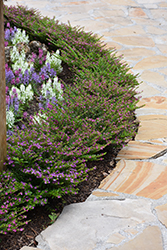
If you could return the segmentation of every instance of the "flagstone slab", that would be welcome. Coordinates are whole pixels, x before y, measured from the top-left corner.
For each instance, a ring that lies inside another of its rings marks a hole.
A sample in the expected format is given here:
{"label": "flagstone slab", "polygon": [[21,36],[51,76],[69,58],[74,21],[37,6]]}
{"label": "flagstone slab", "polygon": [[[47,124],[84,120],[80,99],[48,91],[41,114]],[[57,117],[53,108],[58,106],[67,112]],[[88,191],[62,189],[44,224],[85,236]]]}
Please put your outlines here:
{"label": "flagstone slab", "polygon": [[122,28],[120,29],[113,30],[109,32],[104,32],[103,35],[105,36],[109,36],[111,37],[116,36],[120,36],[120,35],[122,36],[142,34],[145,34],[145,32],[143,28],[139,25],[134,25],[136,26]]}
{"label": "flagstone slab", "polygon": [[165,2],[163,2],[158,5],[161,7],[167,7],[167,3]]}
{"label": "flagstone slab", "polygon": [[161,35],[166,33],[166,30],[152,26],[147,26],[147,32],[152,34]]}
{"label": "flagstone slab", "polygon": [[117,17],[119,16],[124,17],[126,16],[124,11],[119,9],[115,9],[115,10],[108,8],[109,9],[103,8],[98,9],[94,10],[93,15],[96,17],[100,17],[98,16],[104,17],[108,17],[117,16]]}
{"label": "flagstone slab", "polygon": [[156,213],[157,211],[158,218],[161,222],[163,224],[167,227],[167,203],[156,207],[155,206]]}
{"label": "flagstone slab", "polygon": [[114,42],[108,42],[107,40],[105,48],[111,49],[115,48],[113,49],[119,50],[123,47],[119,44]]}
{"label": "flagstone slab", "polygon": [[142,57],[150,56],[155,54],[155,51],[150,49],[142,48],[132,48],[128,49],[122,50],[120,52],[127,58],[129,58],[136,57],[136,56],[141,58]]}
{"label": "flagstone slab", "polygon": [[129,16],[133,17],[148,18],[147,14],[146,14],[142,8],[130,8],[129,11]]}
{"label": "flagstone slab", "polygon": [[167,68],[165,68],[158,71],[162,73],[166,75],[167,75]]}
{"label": "flagstone slab", "polygon": [[107,2],[112,5],[119,5],[123,6],[121,5],[128,6],[138,6],[137,2],[136,4],[135,1],[131,0],[102,0],[106,3]]}
{"label": "flagstone slab", "polygon": [[130,228],[123,231],[131,235],[135,235],[139,232],[133,228]]}
{"label": "flagstone slab", "polygon": [[[91,250],[96,248],[101,249],[108,249],[109,241],[113,240],[117,241],[123,240],[123,238],[117,234],[120,230],[134,229],[133,228],[144,223],[155,223],[157,219],[155,215],[151,211],[151,202],[147,200],[141,199],[127,199],[122,201],[115,200],[87,201],[82,203],[72,204],[69,205],[64,208],[61,214],[55,222],[36,237],[38,243],[38,247],[43,249],[58,250]],[[118,236],[114,239],[114,234]]]}
{"label": "flagstone slab", "polygon": [[129,241],[118,247],[111,247],[109,250],[147,250],[163,250],[163,244],[161,232],[158,226],[149,226],[140,234],[138,235],[133,239]]}
{"label": "flagstone slab", "polygon": [[123,236],[119,233],[115,233],[113,234],[108,238],[107,243],[118,244],[120,243],[125,239],[127,238]]}
{"label": "flagstone slab", "polygon": [[148,97],[160,94],[160,91],[156,89],[144,82],[142,82],[137,89],[138,92],[140,92],[138,95],[143,97],[141,98]]}
{"label": "flagstone slab", "polygon": [[167,10],[166,9],[162,9],[158,8],[159,9],[155,9],[150,11],[153,18],[154,19],[162,18],[166,19],[167,17]]}
{"label": "flagstone slab", "polygon": [[159,114],[160,115],[154,114],[156,115],[145,115],[141,116],[143,115],[139,116],[138,117],[137,119],[140,121],[153,120],[166,120],[167,119],[167,115],[163,115]]}
{"label": "flagstone slab", "polygon": [[151,97],[141,99],[138,103],[138,106],[146,105],[142,108],[145,108],[150,109],[148,108],[155,109],[165,109],[166,111],[167,107],[167,98],[162,96],[155,96]]}
{"label": "flagstone slab", "polygon": [[116,24],[117,26],[120,25],[124,26],[128,25],[133,24],[132,20],[130,18],[124,17],[118,17],[114,16],[116,17],[111,18],[113,17],[109,18],[103,18],[102,20],[106,21],[107,22],[112,25],[112,24]]}
{"label": "flagstone slab", "polygon": [[156,55],[158,56],[153,56],[145,58],[135,65],[133,69],[136,70],[143,70],[156,68],[165,67],[167,66],[167,58],[166,56]]}
{"label": "flagstone slab", "polygon": [[160,75],[159,73],[150,71],[149,70],[145,70],[141,75],[141,78],[145,81],[155,84],[158,86],[162,87],[167,88],[167,82],[164,77],[165,76]]}
{"label": "flagstone slab", "polygon": [[159,21],[158,20],[154,20],[143,18],[138,18],[132,17],[131,20],[134,20],[132,21],[136,24],[146,25],[147,26],[148,25],[159,26]]}
{"label": "flagstone slab", "polygon": [[163,54],[167,54],[167,46],[166,45],[158,44],[157,47]]}
{"label": "flagstone slab", "polygon": [[94,191],[93,190],[92,195],[99,197],[112,197],[110,196],[115,197],[119,196],[119,195],[114,193],[108,192]]}
{"label": "flagstone slab", "polygon": [[117,192],[131,194],[138,196],[142,196],[147,198],[156,199],[160,199],[163,195],[167,194],[167,166],[159,165],[151,162],[147,162],[128,160],[122,160],[118,162],[116,167],[114,171],[102,181],[99,187],[101,189]]}
{"label": "flagstone slab", "polygon": [[145,36],[121,36],[119,37],[113,37],[112,39],[115,41],[125,45],[138,46],[154,47],[155,46],[154,42],[151,37]]}
{"label": "flagstone slab", "polygon": [[137,135],[136,134],[135,140],[139,141],[142,140],[147,140],[145,141],[152,139],[158,139],[162,138],[167,137],[167,119],[163,119],[165,120],[142,120],[140,123],[140,124]]}
{"label": "flagstone slab", "polygon": [[138,159],[148,159],[154,157],[156,158],[163,150],[167,149],[167,146],[157,145],[151,145],[151,144],[134,141],[130,141],[127,146],[126,146],[120,151],[119,152],[116,158],[116,160],[127,159],[127,160]]}

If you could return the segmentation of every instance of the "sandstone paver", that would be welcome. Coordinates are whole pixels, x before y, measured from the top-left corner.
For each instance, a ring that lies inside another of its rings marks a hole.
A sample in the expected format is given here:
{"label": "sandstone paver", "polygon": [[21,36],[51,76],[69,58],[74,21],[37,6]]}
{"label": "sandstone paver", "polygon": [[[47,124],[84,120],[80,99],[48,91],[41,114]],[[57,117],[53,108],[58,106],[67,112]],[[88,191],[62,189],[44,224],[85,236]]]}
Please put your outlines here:
{"label": "sandstone paver", "polygon": [[142,196],[148,198],[154,199],[158,199],[162,197],[162,196],[166,194],[167,186],[167,166],[161,165],[154,163],[150,162],[127,160],[122,160],[117,163],[117,166],[113,172],[101,182],[99,188],[106,190],[136,195],[137,196]]}
{"label": "sandstone paver", "polygon": [[145,33],[144,29],[141,26],[137,25],[136,25],[131,27],[125,28],[124,28],[113,30],[109,32],[104,32],[103,35],[106,36],[111,36],[109,37],[118,36],[127,36],[128,33],[128,37],[130,35],[142,34],[146,34]]}
{"label": "sandstone paver", "polygon": [[159,35],[165,34],[167,31],[164,29],[159,28],[152,26],[147,26],[147,33],[149,33]]}
{"label": "sandstone paver", "polygon": [[112,197],[110,196],[115,197],[120,195],[114,193],[108,192],[94,191],[93,190],[92,195],[99,197]]}
{"label": "sandstone paver", "polygon": [[[160,94],[160,91],[156,89],[144,82],[141,82],[137,90],[139,93],[138,95],[143,97],[141,98],[148,97],[149,97]],[[142,80],[140,77],[141,81],[142,81]],[[140,106],[140,104],[137,105]],[[139,112],[141,111],[139,110],[138,110]]]}
{"label": "sandstone paver", "polygon": [[147,143],[143,143],[136,141],[132,141],[128,143],[128,145],[123,148],[118,154],[116,158],[116,160],[125,159],[129,160],[136,159],[147,159],[153,157],[158,157],[159,154],[166,149],[167,151],[167,146],[157,145],[152,145]]}
{"label": "sandstone paver", "polygon": [[113,234],[108,238],[107,242],[109,243],[118,244],[120,243],[125,239],[127,238],[123,236],[119,233],[115,233]]}
{"label": "sandstone paver", "polygon": [[131,0],[104,0],[102,1],[107,2],[113,5],[117,5],[132,6],[138,6],[138,5],[135,1]]}
{"label": "sandstone paver", "polygon": [[161,222],[163,224],[167,227],[167,203],[156,207],[155,208],[156,212],[158,216],[158,218]]}
{"label": "sandstone paver", "polygon": [[140,126],[138,130],[138,132],[135,138],[137,140],[146,140],[162,138],[167,137],[167,119],[163,119],[165,120],[143,120],[140,122]]}
{"label": "sandstone paver", "polygon": [[153,40],[152,39],[152,38],[145,36],[140,37],[142,36],[121,36],[119,37],[113,37],[112,39],[117,42],[124,44],[124,45],[139,46],[154,47],[154,45],[155,45]]}
{"label": "sandstone paver", "polygon": [[164,76],[163,76],[156,72],[148,71],[150,70],[145,70],[141,75],[142,80],[155,84],[158,86],[166,88],[167,86],[167,81],[165,80]]}
{"label": "sandstone paver", "polygon": [[130,8],[129,12],[129,16],[132,17],[137,17],[148,18],[147,14],[146,14],[142,8]]}
{"label": "sandstone paver", "polygon": [[108,247],[109,242],[107,242],[111,235],[119,232],[120,229],[125,230],[134,227],[143,223],[153,223],[156,221],[156,217],[151,213],[151,201],[141,199],[137,200],[126,199],[122,201],[114,200],[91,201],[87,201],[83,203],[73,204],[66,206],[63,211],[54,224],[53,224],[46,229],[39,235],[36,238],[39,247],[43,249],[44,246],[46,246],[51,250],[66,250],[89,250],[96,249],[97,245],[99,248],[97,249],[104,249]]}
{"label": "sandstone paver", "polygon": [[126,243],[121,246],[117,247],[113,247],[108,250],[112,250],[149,250],[147,249],[154,250],[163,250],[163,245],[161,232],[158,226],[149,226],[140,234],[130,241]]}
{"label": "sandstone paver", "polygon": [[145,58],[138,63],[137,63],[133,69],[136,70],[140,70],[153,69],[157,68],[166,67],[167,65],[167,58],[166,56],[156,55],[157,56],[153,56]]}
{"label": "sandstone paver", "polygon": [[154,97],[145,98],[141,99],[138,103],[138,106],[145,105],[143,108],[145,108],[150,109],[148,108],[155,109],[165,109],[166,111],[167,103],[167,98],[162,96],[152,96]]}
{"label": "sandstone paver", "polygon": [[131,58],[136,57],[136,56],[141,58],[143,57],[150,56],[155,54],[155,51],[149,49],[143,48],[131,48],[129,49],[121,50],[122,54],[123,53],[126,58],[130,58],[129,57]]}

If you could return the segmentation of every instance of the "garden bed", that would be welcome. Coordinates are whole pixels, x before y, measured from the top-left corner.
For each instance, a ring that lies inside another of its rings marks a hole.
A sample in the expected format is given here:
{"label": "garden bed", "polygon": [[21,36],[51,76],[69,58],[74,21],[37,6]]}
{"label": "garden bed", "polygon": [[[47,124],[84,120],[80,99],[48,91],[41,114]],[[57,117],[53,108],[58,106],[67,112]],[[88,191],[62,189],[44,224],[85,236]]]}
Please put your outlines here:
{"label": "garden bed", "polygon": [[[5,7],[4,13],[5,17],[6,55],[7,112],[8,148],[6,165],[7,171],[2,173],[0,183],[2,190],[0,200],[1,216],[0,235],[2,249],[17,249],[24,245],[36,246],[34,237],[50,223],[49,214],[52,219],[60,213],[64,205],[76,202],[83,202],[100,183],[103,178],[111,171],[115,164],[114,160],[119,149],[135,136],[137,128],[137,122],[135,116],[136,105],[138,101],[136,88],[139,84],[135,76],[130,73],[128,65],[121,63],[121,58],[117,57],[115,51],[106,49],[104,44],[94,34],[84,32],[83,29],[64,24],[60,24],[56,21],[48,18],[44,18],[34,11],[19,6],[17,7]],[[35,48],[33,44],[39,44]],[[27,31],[24,35],[22,30]],[[20,40],[21,35],[25,38]]]}

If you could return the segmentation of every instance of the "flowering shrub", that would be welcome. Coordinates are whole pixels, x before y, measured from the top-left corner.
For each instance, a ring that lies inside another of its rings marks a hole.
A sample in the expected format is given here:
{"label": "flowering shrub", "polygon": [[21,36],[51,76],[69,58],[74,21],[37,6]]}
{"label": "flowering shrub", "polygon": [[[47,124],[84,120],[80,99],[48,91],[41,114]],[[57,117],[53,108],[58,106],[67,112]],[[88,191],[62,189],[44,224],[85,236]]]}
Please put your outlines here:
{"label": "flowering shrub", "polygon": [[[18,53],[17,49],[11,52],[13,63],[6,65],[7,101],[7,111],[12,111],[15,119],[27,119],[26,106],[31,99],[31,95],[27,94],[24,102],[19,91],[22,85],[26,88],[32,85],[32,90],[39,103],[39,112],[30,119],[22,130],[13,128],[12,135],[7,138],[8,148],[6,165],[10,176],[15,180],[16,190],[13,194],[0,197],[1,204],[6,202],[3,197],[10,199],[16,195],[21,198],[17,202],[19,212],[14,217],[19,221],[23,221],[22,215],[25,199],[31,204],[26,210],[30,209],[37,204],[35,197],[42,203],[46,203],[49,197],[59,198],[67,194],[76,193],[78,184],[87,178],[89,170],[86,161],[102,159],[103,154],[98,153],[108,145],[115,147],[123,145],[135,135],[134,128],[136,124],[134,113],[138,99],[136,95],[136,88],[139,84],[135,76],[128,72],[129,68],[126,64],[122,64],[114,51],[107,50],[97,37],[80,29],[56,22],[52,19],[41,17],[32,10],[19,6],[17,7],[5,7],[5,33],[8,37],[7,43],[11,44],[18,28],[23,27],[31,40],[36,39],[47,45],[50,51],[54,51],[54,54],[45,54],[40,48],[37,54],[32,54],[30,61],[33,65],[23,70],[17,66],[14,71],[12,67],[15,63],[21,64],[27,57]],[[64,87],[62,92],[62,87],[56,76],[62,70],[61,61],[67,66],[72,75],[69,84],[63,83]],[[2,210],[2,220],[8,219],[0,230],[3,234],[12,228],[10,219],[12,211],[1,206]],[[5,192],[5,185],[6,177],[2,176],[1,181]],[[8,120],[8,128],[12,127],[15,121]],[[9,27],[8,20],[10,20],[13,28],[8,31]],[[17,62],[21,56],[22,62]],[[12,185],[10,181],[6,186]],[[11,87],[13,89],[10,95]]]}
{"label": "flowering shrub", "polygon": [[[35,53],[32,53],[31,58],[31,62],[27,61],[27,58],[24,46],[20,52],[17,44],[22,43],[24,44],[29,43],[29,36],[25,34],[25,30],[17,29],[16,27],[12,28],[8,22],[7,27],[5,31],[5,38],[7,43],[4,45],[12,45],[10,51],[10,57],[11,61],[10,63],[11,69],[7,63],[6,66],[6,83],[8,87],[6,93],[7,117],[6,121],[7,125],[7,128],[11,130],[14,126],[20,119],[29,102],[34,99],[34,91],[36,95],[36,98],[40,98],[39,108],[43,107],[47,108],[48,102],[56,103],[56,99],[62,99],[63,92],[60,84],[56,75],[57,73],[62,71],[61,62],[59,58],[59,53],[58,49],[52,56],[48,51],[47,56],[43,54],[43,50],[39,48],[39,53],[38,57]],[[41,92],[37,91],[38,85],[42,85]],[[11,134],[9,130],[7,134]]]}
{"label": "flowering shrub", "polygon": [[30,184],[26,182],[21,181],[19,182],[16,180],[11,172],[7,171],[0,174],[0,189],[1,193],[0,200],[0,233],[3,234],[7,234],[7,232],[11,231],[15,232],[19,230],[22,231],[23,229],[23,225],[28,223],[27,217],[25,214],[25,212],[34,208],[34,206],[38,204],[43,205],[47,203],[47,199],[43,198],[44,194],[44,193],[40,191],[38,186],[33,186]]}

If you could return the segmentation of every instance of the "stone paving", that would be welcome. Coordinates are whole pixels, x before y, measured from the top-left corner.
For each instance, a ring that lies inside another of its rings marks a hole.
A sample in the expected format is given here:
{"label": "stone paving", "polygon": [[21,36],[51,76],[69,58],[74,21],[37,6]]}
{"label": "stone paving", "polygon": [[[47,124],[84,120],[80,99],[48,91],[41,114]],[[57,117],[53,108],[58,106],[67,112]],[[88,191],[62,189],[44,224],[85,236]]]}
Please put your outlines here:
{"label": "stone paving", "polygon": [[[39,235],[36,238],[39,248],[43,250],[142,250],[167,250],[167,4],[166,0],[81,0],[77,1],[69,0],[9,0],[4,4],[11,5],[16,5],[16,3],[39,9],[43,16],[54,17],[65,24],[69,20],[72,26],[80,26],[84,27],[85,31],[92,31],[102,37],[107,47],[114,47],[117,51],[117,55],[124,55],[122,60],[127,61],[132,68],[131,72],[135,74],[139,74],[140,85],[138,89],[140,97],[139,107],[144,104],[146,105],[136,111],[136,115],[140,123],[139,131],[134,141],[129,143],[117,156],[117,167],[101,183],[98,189],[93,191],[85,202],[77,204],[72,204],[64,208],[62,213],[54,224],[50,226]],[[22,250],[34,249],[25,246]]]}

